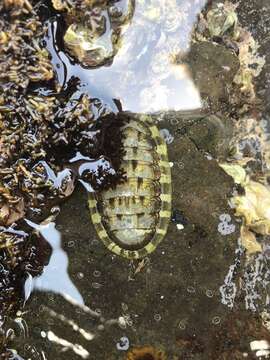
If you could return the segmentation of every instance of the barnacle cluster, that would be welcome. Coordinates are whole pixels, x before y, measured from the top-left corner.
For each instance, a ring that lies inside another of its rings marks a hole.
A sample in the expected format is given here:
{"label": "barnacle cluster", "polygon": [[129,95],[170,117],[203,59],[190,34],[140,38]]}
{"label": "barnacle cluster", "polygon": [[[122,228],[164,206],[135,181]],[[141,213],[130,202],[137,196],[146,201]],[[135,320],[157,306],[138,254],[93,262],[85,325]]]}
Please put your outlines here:
{"label": "barnacle cluster", "polygon": [[[236,120],[234,124],[234,134],[231,140],[231,152],[228,159],[231,162],[219,164],[227,173],[232,176],[236,184],[237,190],[231,200],[231,204],[235,209],[235,215],[242,217],[241,234],[242,244],[249,254],[262,250],[262,246],[257,240],[260,235],[269,235],[269,213],[270,209],[269,198],[270,193],[267,181],[267,175],[269,171],[269,135],[264,122],[260,120],[254,112],[254,105],[259,103],[255,91],[255,79],[260,74],[265,62],[264,57],[258,55],[259,46],[249,31],[242,27],[238,20],[237,11],[237,5],[225,0],[224,4],[216,1],[201,13],[193,35],[193,42],[201,51],[205,49],[205,53],[211,53],[212,49],[224,49],[225,53],[230,54],[232,60],[226,64],[225,71],[232,74],[231,82],[233,86],[229,87],[225,81],[228,93],[227,102],[230,106],[228,113],[233,109],[231,118]],[[234,66],[233,58],[238,61],[238,67]],[[227,56],[223,55],[222,60],[222,65]]]}
{"label": "barnacle cluster", "polygon": [[[1,20],[0,21],[0,74],[1,72],[0,80],[6,83],[5,91],[9,90],[18,91],[18,89],[26,89],[30,82],[48,81],[54,78],[53,70],[49,60],[49,55],[47,51],[41,48],[38,41],[43,35],[46,30],[39,20],[30,2],[25,0],[6,1],[1,2],[0,7]],[[1,101],[1,106],[8,106]],[[3,15],[9,13],[9,18]]]}
{"label": "barnacle cluster", "polygon": [[[254,84],[254,80],[260,73],[265,63],[264,57],[258,55],[259,45],[250,32],[244,28],[239,23],[237,13],[237,5],[225,0],[225,3],[216,2],[208,9],[202,12],[193,34],[193,42],[203,44],[211,48],[214,43],[215,48],[221,46],[237,58],[239,66],[232,79],[233,87],[231,87],[229,95],[229,101],[232,106],[238,107],[238,112],[244,112],[249,111],[256,98]],[[232,66],[226,64],[227,73],[232,71]]]}
{"label": "barnacle cluster", "polygon": [[234,179],[235,183],[241,185],[243,192],[242,194],[236,194],[231,198],[232,205],[235,209],[235,216],[242,216],[243,222],[241,228],[241,237],[242,245],[246,248],[248,253],[253,253],[262,250],[261,244],[257,242],[256,235],[270,235],[270,189],[268,184],[264,184],[260,182],[251,180],[243,167],[237,164],[220,164],[223,169]]}

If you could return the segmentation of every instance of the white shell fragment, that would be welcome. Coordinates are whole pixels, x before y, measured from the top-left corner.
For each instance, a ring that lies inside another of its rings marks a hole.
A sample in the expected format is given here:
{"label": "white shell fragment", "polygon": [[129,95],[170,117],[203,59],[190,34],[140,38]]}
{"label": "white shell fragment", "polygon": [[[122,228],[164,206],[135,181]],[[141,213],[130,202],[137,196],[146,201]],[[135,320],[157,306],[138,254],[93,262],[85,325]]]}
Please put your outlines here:
{"label": "white shell fragment", "polygon": [[117,350],[123,351],[127,351],[129,348],[130,344],[129,340],[126,336],[122,336],[124,337],[121,337],[119,342],[117,342],[116,346]]}
{"label": "white shell fragment", "polygon": [[250,342],[250,346],[251,350],[256,352],[256,356],[260,358],[263,357],[264,357],[268,358],[270,354],[270,344],[268,341],[264,340],[258,340]]}
{"label": "white shell fragment", "polygon": [[235,225],[231,223],[231,216],[228,214],[222,214],[219,216],[220,222],[218,225],[218,232],[222,234],[223,235],[229,235],[235,231]]}

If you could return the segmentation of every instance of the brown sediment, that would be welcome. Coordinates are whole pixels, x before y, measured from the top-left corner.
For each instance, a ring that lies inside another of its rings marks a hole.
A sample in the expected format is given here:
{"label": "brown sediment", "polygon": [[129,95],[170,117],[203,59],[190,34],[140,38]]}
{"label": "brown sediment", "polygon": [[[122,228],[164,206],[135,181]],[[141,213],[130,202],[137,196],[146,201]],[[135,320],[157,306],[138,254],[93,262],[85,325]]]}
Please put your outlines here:
{"label": "brown sediment", "polygon": [[166,357],[165,352],[159,349],[155,348],[151,346],[145,346],[143,347],[139,347],[135,348],[128,352],[126,359],[127,360],[167,360],[167,355]]}

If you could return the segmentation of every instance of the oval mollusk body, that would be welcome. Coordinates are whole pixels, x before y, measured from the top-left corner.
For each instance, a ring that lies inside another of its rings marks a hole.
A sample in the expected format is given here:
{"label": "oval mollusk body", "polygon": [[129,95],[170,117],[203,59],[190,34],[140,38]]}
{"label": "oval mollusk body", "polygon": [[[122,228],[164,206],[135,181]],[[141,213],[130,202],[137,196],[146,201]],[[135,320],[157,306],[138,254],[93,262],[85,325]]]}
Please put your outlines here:
{"label": "oval mollusk body", "polygon": [[130,117],[121,128],[125,153],[121,165],[126,174],[126,179],[123,183],[117,184],[115,188],[89,194],[89,204],[92,221],[101,240],[112,252],[130,259],[141,258],[152,252],[165,236],[171,215],[171,172],[167,154],[167,147],[156,126],[151,123],[151,119],[144,116],[143,121]]}

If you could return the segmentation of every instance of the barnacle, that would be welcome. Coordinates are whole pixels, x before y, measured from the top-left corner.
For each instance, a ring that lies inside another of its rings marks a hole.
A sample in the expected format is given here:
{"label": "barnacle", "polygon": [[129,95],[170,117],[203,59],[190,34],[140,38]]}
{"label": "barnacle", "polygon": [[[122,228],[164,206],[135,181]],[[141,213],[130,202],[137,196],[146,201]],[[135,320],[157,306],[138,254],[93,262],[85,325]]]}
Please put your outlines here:
{"label": "barnacle", "polygon": [[270,187],[259,182],[250,180],[245,171],[240,165],[236,164],[219,164],[229,175],[233,177],[234,181],[239,184],[244,188],[244,195],[235,195],[231,200],[232,204],[235,208],[235,216],[241,216],[244,220],[241,229],[241,237],[243,245],[246,247],[249,253],[260,251],[261,247],[259,243],[257,243],[255,234],[268,235],[270,234]]}
{"label": "barnacle", "polygon": [[229,175],[233,177],[234,181],[239,184],[244,188],[244,195],[237,195],[232,198],[232,203],[236,210],[236,215],[244,218],[246,226],[251,229],[255,232],[259,234],[266,235],[270,235],[270,189],[268,185],[265,185],[256,181],[252,181],[247,175],[245,170],[241,166],[237,164],[219,164]]}
{"label": "barnacle", "polygon": [[143,346],[145,347],[141,347],[135,348],[128,352],[126,359],[127,360],[167,360],[167,358],[164,351],[155,348],[150,346]]}
{"label": "barnacle", "polygon": [[255,98],[254,78],[258,77],[261,72],[263,67],[265,63],[265,57],[258,54],[259,44],[254,38],[252,34],[246,30],[240,28],[239,50],[240,69],[235,77],[234,82],[239,85],[242,92],[248,95],[251,99]]}
{"label": "barnacle", "polygon": [[254,231],[259,234],[266,235],[270,235],[270,191],[269,187],[258,182],[253,181],[249,181],[244,187],[245,191],[245,196],[238,196],[234,197],[233,201],[236,207],[236,216],[243,216],[245,220],[246,226]]}
{"label": "barnacle", "polygon": [[3,19],[0,20],[0,45],[0,81],[9,81],[17,87],[26,88],[30,82],[46,81],[51,80],[54,76],[52,65],[50,62],[49,55],[46,49],[40,47],[36,40],[45,34],[46,29],[39,20],[35,13],[32,17],[24,20],[18,19],[9,22]]}
{"label": "barnacle", "polygon": [[22,13],[27,13],[31,12],[33,8],[30,1],[28,0],[3,0],[3,5],[6,10],[11,10],[12,14],[16,16]]}
{"label": "barnacle", "polygon": [[95,36],[92,31],[84,27],[73,24],[72,23],[67,30],[64,37],[64,41],[67,47],[71,52],[79,61],[87,66],[92,67],[100,65],[112,58],[114,54],[114,50],[112,40],[112,36],[110,31],[105,31],[101,36]]}
{"label": "barnacle", "polygon": [[70,1],[60,0],[52,0],[52,4],[55,9],[59,11],[69,10],[68,11],[72,8],[72,5]]}
{"label": "barnacle", "polygon": [[226,33],[230,31],[236,36],[236,29],[238,20],[234,5],[229,3],[221,4],[223,3],[217,3],[207,14],[207,23],[209,32],[211,36],[222,36]]}
{"label": "barnacle", "polygon": [[128,23],[133,15],[134,9],[134,0],[126,0],[121,6],[116,2],[101,2],[100,7],[94,7],[92,2],[83,1],[79,7],[77,3],[67,15],[67,19],[68,27],[63,39],[67,50],[70,54],[82,64],[87,67],[96,67],[104,64],[108,64],[113,58],[117,52],[120,46],[122,29],[124,25]]}

